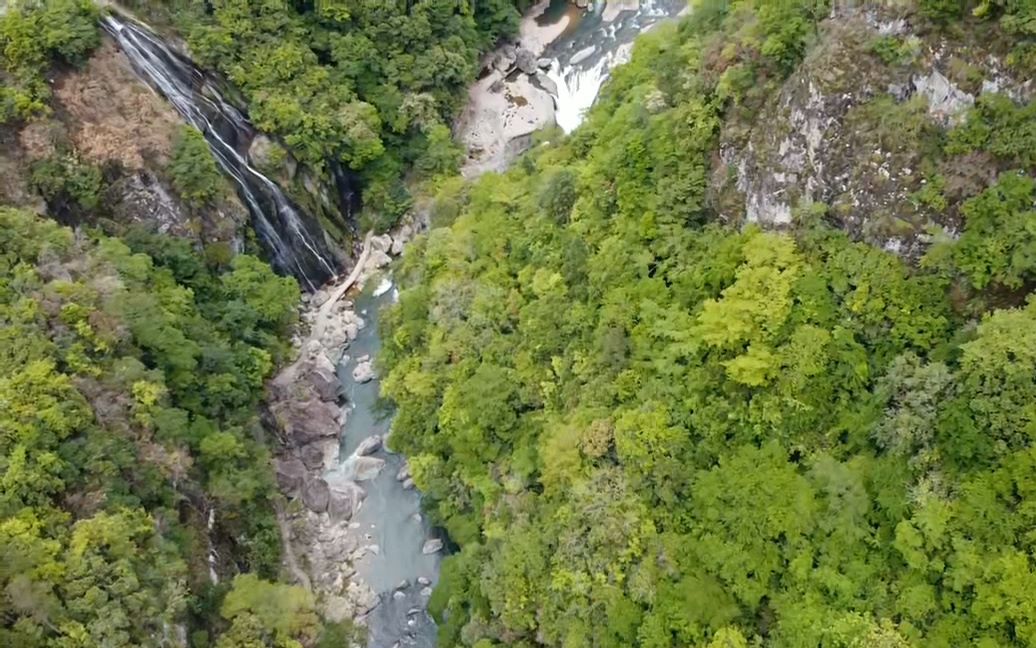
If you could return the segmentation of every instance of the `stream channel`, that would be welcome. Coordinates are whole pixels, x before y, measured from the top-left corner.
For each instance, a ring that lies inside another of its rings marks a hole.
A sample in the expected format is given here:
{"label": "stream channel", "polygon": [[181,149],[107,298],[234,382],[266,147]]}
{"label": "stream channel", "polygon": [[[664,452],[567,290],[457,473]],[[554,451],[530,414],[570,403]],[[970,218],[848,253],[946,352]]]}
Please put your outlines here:
{"label": "stream channel", "polygon": [[[357,564],[357,575],[377,592],[381,601],[368,618],[368,644],[370,648],[433,647],[436,643],[436,626],[426,611],[430,589],[437,582],[441,553],[423,553],[426,541],[440,536],[421,515],[420,492],[405,488],[396,475],[404,463],[402,457],[383,447],[374,455],[387,461],[384,469],[372,480],[361,482],[368,495],[352,523],[368,544],[378,546]],[[572,10],[567,0],[553,0],[536,21],[547,32],[561,20],[569,21],[556,40],[548,46],[545,55],[554,59],[549,75],[559,87],[555,98],[557,121],[567,132],[574,129],[593,102],[612,68],[628,60],[634,37],[664,18],[675,16],[685,5],[685,0],[642,0],[637,8],[609,17],[601,1],[585,12]],[[359,384],[351,377],[359,358],[376,356],[379,350],[378,322],[380,310],[393,302],[396,292],[387,274],[373,277],[355,299],[355,310],[366,323],[338,366],[338,372],[350,409],[342,434],[341,457],[348,457],[365,438],[376,434],[386,438],[392,420],[378,413],[379,380]],[[337,477],[333,472],[327,476],[329,481]]]}

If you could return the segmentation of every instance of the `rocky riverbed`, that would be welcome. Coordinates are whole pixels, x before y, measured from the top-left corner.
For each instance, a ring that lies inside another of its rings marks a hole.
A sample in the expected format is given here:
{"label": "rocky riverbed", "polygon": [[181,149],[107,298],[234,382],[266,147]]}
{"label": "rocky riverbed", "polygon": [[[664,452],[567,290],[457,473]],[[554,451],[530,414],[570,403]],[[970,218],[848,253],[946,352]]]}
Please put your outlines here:
{"label": "rocky riverbed", "polygon": [[613,68],[629,59],[635,37],[661,20],[675,15],[686,6],[685,0],[619,0],[597,1],[543,0],[532,7],[522,19],[518,36],[483,57],[479,80],[469,88],[469,100],[455,127],[455,135],[466,147],[467,157],[461,173],[466,177],[474,177],[484,172],[505,170],[516,157],[532,146],[534,132],[557,125],[568,133],[578,125]]}
{"label": "rocky riverbed", "polygon": [[[420,543],[414,553],[427,557],[426,566],[402,587],[402,578],[388,586],[380,576],[384,569],[371,570],[372,558],[383,554],[385,548],[378,541],[380,522],[406,511],[416,514],[420,503],[402,458],[386,449],[387,424],[372,415],[378,390],[372,356],[377,346],[376,316],[379,308],[392,294],[375,287],[385,280],[385,268],[423,224],[410,221],[388,235],[368,237],[349,291],[340,299],[327,303],[339,291],[330,287],[307,297],[302,317],[308,336],[299,339],[300,356],[269,383],[269,412],[281,436],[281,449],[274,462],[279,487],[288,500],[280,514],[286,566],[298,581],[309,585],[320,601],[326,618],[332,621],[350,620],[384,633],[386,612],[378,607],[397,609],[402,599],[410,605],[392,625],[406,630],[408,620],[434,628],[424,609],[437,569],[437,557],[419,552],[425,542],[435,541],[421,518],[412,521]],[[385,499],[385,476],[409,495],[406,501]],[[394,555],[393,560],[400,564],[413,564],[406,555]],[[372,613],[383,621],[370,625]],[[373,498],[380,499],[376,505],[367,504]]]}
{"label": "rocky riverbed", "polygon": [[[375,359],[380,346],[376,328],[379,309],[393,299],[394,287],[386,267],[427,224],[418,217],[384,236],[368,236],[345,285],[326,288],[307,297],[302,317],[306,336],[297,340],[300,357],[270,382],[270,416],[281,434],[282,448],[276,459],[277,480],[288,501],[280,516],[287,569],[315,592],[329,621],[349,620],[367,627],[370,647],[435,646],[435,627],[425,608],[437,579],[443,542],[421,517],[420,498],[403,457],[391,452],[390,422],[376,415],[379,384]],[[470,89],[470,102],[455,130],[470,152],[464,175],[505,169],[515,157],[531,145],[533,132],[555,124],[555,115],[566,114],[566,128],[581,117],[581,109],[564,104],[573,88],[556,86],[571,83],[564,71],[590,69],[600,78],[578,98],[588,107],[611,67],[623,61],[635,34],[674,12],[678,0],[627,0],[596,4],[591,12],[565,0],[547,0],[536,5],[522,21],[520,37],[484,57],[482,77]]]}

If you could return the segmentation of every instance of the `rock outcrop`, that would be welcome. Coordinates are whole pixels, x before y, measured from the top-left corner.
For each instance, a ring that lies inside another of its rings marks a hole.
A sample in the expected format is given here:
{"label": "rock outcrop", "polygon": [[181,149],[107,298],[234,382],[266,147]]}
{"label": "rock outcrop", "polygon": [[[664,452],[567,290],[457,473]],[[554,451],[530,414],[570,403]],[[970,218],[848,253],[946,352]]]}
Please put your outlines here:
{"label": "rock outcrop", "polygon": [[[386,461],[374,455],[382,451],[383,439],[376,435],[366,438],[344,461],[339,458],[342,427],[349,410],[343,399],[336,363],[364,325],[349,299],[339,297],[340,289],[324,289],[306,297],[301,320],[309,333],[298,337],[298,358],[268,383],[268,409],[281,443],[273,464],[278,486],[291,503],[281,515],[282,534],[289,547],[285,555],[301,557],[296,561],[303,574],[296,578],[305,585],[307,580],[317,596],[326,618],[334,622],[348,620],[362,624],[378,602],[377,594],[356,576],[354,565],[365,556],[380,551],[361,534],[353,520],[362,507],[367,494],[361,482],[375,478],[384,468]],[[406,242],[427,225],[419,218],[412,218],[390,235],[368,236],[367,251],[357,256],[363,263],[352,271],[350,288],[358,289],[392,259],[389,255],[401,253]]]}
{"label": "rock outcrop", "polygon": [[[916,259],[927,248],[927,230],[936,225],[953,232],[959,224],[953,211],[930,211],[910,198],[929,182],[921,169],[932,164],[924,156],[945,130],[960,121],[982,92],[998,91],[1021,97],[1033,93],[1033,82],[1011,79],[993,53],[975,53],[975,43],[957,43],[948,35],[914,30],[908,19],[891,9],[866,11],[845,9],[823,23],[821,42],[752,119],[750,127],[728,122],[721,137],[721,159],[713,177],[713,200],[719,212],[730,222],[754,222],[779,229],[792,223],[797,209],[823,202],[829,219],[856,238]],[[903,50],[902,59],[889,64],[873,50],[879,38],[892,38]],[[965,76],[954,61],[975,61]],[[940,168],[935,171],[948,179],[961,171]],[[983,172],[971,164],[967,173]]]}

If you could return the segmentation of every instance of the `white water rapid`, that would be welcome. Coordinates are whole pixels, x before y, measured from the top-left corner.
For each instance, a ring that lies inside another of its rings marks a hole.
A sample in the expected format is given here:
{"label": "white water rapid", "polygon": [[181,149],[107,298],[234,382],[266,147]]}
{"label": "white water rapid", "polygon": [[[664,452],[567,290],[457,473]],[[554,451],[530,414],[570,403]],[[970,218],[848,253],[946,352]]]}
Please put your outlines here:
{"label": "white water rapid", "polygon": [[556,87],[556,92],[551,88],[555,101],[555,121],[566,133],[570,133],[581,123],[614,68],[629,61],[635,37],[662,20],[675,16],[686,6],[686,0],[641,0],[636,8],[610,16],[604,2],[596,2],[571,35],[552,44],[545,53],[553,60],[546,76]]}

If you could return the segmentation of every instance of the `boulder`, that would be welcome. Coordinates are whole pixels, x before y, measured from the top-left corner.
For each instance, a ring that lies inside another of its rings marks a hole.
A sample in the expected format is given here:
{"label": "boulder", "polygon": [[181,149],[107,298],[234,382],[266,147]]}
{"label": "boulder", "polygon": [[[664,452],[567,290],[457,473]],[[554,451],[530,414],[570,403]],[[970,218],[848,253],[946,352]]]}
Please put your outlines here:
{"label": "boulder", "polygon": [[352,372],[353,380],[359,383],[366,383],[372,380],[375,376],[371,360],[359,362]]}
{"label": "boulder", "polygon": [[334,483],[330,489],[328,512],[333,519],[345,521],[352,518],[358,511],[367,493],[354,482],[341,480]]}
{"label": "boulder", "polygon": [[423,587],[426,587],[431,585],[431,581],[427,578],[422,576],[417,578],[417,583]]}
{"label": "boulder", "polygon": [[505,74],[511,70],[515,65],[516,61],[516,51],[512,46],[502,47],[495,61],[493,67],[497,70]]}
{"label": "boulder", "polygon": [[275,471],[277,482],[281,489],[288,493],[292,493],[302,486],[306,473],[306,466],[298,458],[293,457],[289,458],[278,458],[274,460]]}
{"label": "boulder", "polygon": [[594,52],[596,48],[593,44],[574,53],[569,60],[569,65],[575,65],[590,57]]}
{"label": "boulder", "polygon": [[552,59],[544,57],[537,60],[537,66],[541,69],[545,69],[543,70],[549,69],[552,65]]}
{"label": "boulder", "polygon": [[407,490],[415,488],[415,483],[412,478],[406,478],[402,483],[402,487]]}
{"label": "boulder", "polygon": [[370,248],[372,252],[388,252],[392,244],[392,237],[385,233],[384,235],[374,236],[370,240]]}
{"label": "boulder", "polygon": [[420,594],[423,597],[431,597],[433,591],[431,587],[425,587],[421,589]]}
{"label": "boulder", "polygon": [[341,430],[340,418],[341,410],[335,403],[323,401],[314,398],[303,402],[281,402],[274,405],[271,410],[284,433],[289,446],[301,447],[320,439],[339,435]]}
{"label": "boulder", "polygon": [[515,64],[520,71],[526,74],[535,74],[538,69],[537,59],[532,52],[524,48],[519,48],[516,53]]}
{"label": "boulder", "polygon": [[320,440],[301,447],[298,454],[308,470],[319,470],[323,467],[325,454]]}
{"label": "boulder", "polygon": [[382,448],[383,442],[381,435],[373,435],[362,440],[353,453],[358,456],[365,456],[373,454]]}
{"label": "boulder", "polygon": [[304,505],[309,509],[317,513],[321,513],[327,510],[330,498],[330,490],[326,481],[319,478],[308,481],[303,487],[302,492],[302,500]]}
{"label": "boulder", "polygon": [[443,547],[443,541],[438,538],[432,538],[425,542],[422,548],[422,554],[429,555],[439,552]]}
{"label": "boulder", "polygon": [[404,481],[411,477],[410,467],[408,463],[404,463],[397,473],[396,478],[399,481]]}
{"label": "boulder", "polygon": [[340,397],[340,383],[336,374],[334,366],[324,353],[319,353],[309,368],[308,379],[321,399],[325,401],[337,402]]}
{"label": "boulder", "polygon": [[376,250],[371,250],[367,259],[366,266],[370,268],[379,269],[384,267],[390,264],[392,260],[386,251]]}
{"label": "boulder", "polygon": [[535,75],[537,84],[553,96],[558,96],[558,88],[556,83],[545,74],[540,72]]}
{"label": "boulder", "polygon": [[362,457],[356,457],[352,462],[352,477],[357,481],[364,481],[373,479],[379,475],[385,464],[385,460],[373,457]]}

